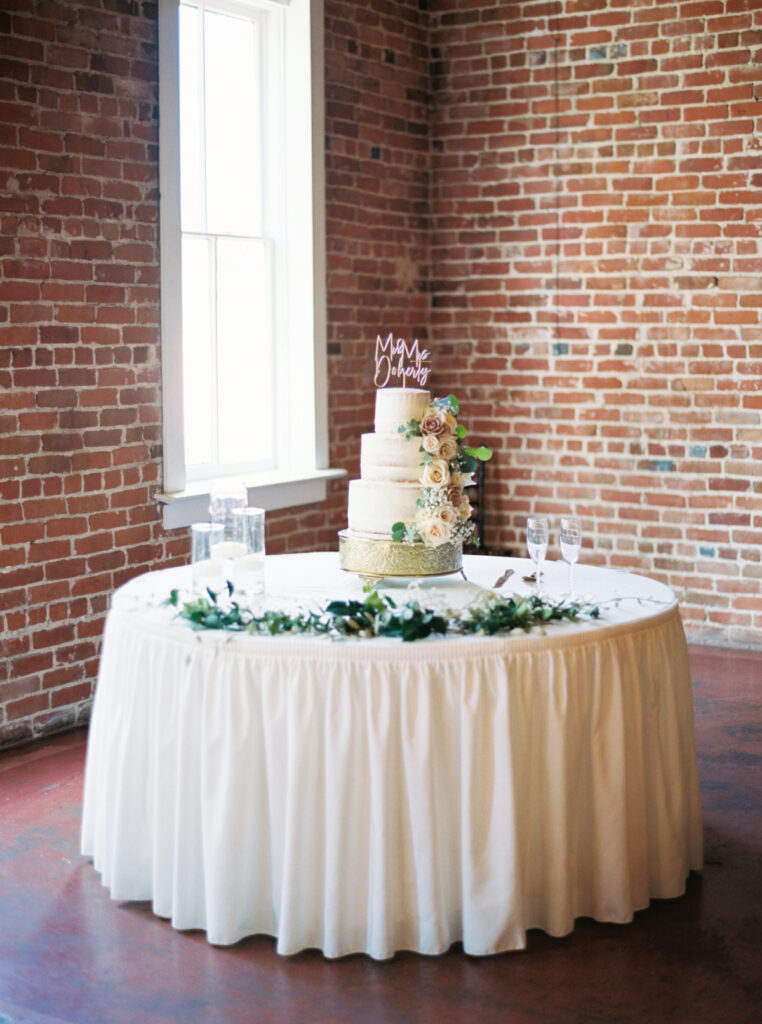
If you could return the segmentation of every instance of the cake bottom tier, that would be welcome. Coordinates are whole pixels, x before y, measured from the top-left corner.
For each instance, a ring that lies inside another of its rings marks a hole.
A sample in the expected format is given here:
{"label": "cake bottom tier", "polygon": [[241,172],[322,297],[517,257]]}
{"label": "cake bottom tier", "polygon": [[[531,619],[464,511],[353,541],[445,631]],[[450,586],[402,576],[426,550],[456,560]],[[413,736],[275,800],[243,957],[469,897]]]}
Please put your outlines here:
{"label": "cake bottom tier", "polygon": [[349,482],[348,501],[348,525],[350,530],[359,533],[374,534],[391,539],[392,526],[398,522],[410,523],[415,520],[418,500],[421,496],[422,490],[419,483],[355,479]]}
{"label": "cake bottom tier", "polygon": [[462,564],[462,546],[460,542],[451,541],[435,547],[429,547],[421,543],[411,544],[395,542],[388,539],[358,536],[349,530],[339,532],[339,551],[341,569],[370,577],[419,577],[445,575],[460,571]]}

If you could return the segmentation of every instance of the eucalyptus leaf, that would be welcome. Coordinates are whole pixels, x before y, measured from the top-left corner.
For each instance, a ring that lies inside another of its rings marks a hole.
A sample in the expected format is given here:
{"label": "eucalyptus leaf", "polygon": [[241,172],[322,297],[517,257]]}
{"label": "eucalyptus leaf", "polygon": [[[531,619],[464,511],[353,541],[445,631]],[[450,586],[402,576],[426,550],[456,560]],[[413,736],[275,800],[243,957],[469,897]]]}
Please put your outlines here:
{"label": "eucalyptus leaf", "polygon": [[406,424],[400,425],[398,428],[398,432],[404,435],[406,439],[410,439],[414,437],[418,437],[422,436],[420,426],[420,420],[412,419]]}
{"label": "eucalyptus leaf", "polygon": [[467,454],[467,455],[476,460],[483,461],[489,460],[492,456],[492,450],[483,445],[478,448],[474,448],[469,446],[464,446],[464,450]]}
{"label": "eucalyptus leaf", "polygon": [[[494,594],[473,601],[462,610],[443,613],[421,606],[418,601],[409,600],[400,606],[373,586],[365,589],[365,600],[345,599],[330,601],[322,611],[290,613],[282,610],[267,610],[258,615],[235,602],[220,604],[215,593],[185,602],[178,610],[178,617],[187,621],[191,628],[272,635],[309,633],[362,638],[376,636],[396,637],[407,643],[437,634],[457,633],[494,635],[530,630],[555,621],[577,621],[582,616],[598,619],[600,612],[596,605],[563,602],[556,604],[535,594],[525,598],[504,597]],[[173,590],[163,604],[179,607],[179,592]]]}

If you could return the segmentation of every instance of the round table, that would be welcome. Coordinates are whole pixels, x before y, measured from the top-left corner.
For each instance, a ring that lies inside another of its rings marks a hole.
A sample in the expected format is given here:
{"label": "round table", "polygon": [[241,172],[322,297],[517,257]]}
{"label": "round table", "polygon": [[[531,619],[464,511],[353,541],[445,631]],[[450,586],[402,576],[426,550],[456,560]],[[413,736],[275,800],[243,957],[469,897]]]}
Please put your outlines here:
{"label": "round table", "polygon": [[[116,591],[108,616],[88,744],[81,851],[92,859],[114,899],[148,901],[178,929],[204,929],[210,942],[225,945],[258,932],[277,937],[277,950],[287,955],[312,946],[331,957],[362,951],[381,960],[402,949],[437,954],[459,940],[469,955],[523,948],[530,927],[565,936],[580,915],[604,922],[627,922],[652,899],[683,894],[687,873],[702,866],[702,840],[691,687],[685,639],[675,597],[664,585],[631,574],[581,565],[574,583],[602,603],[600,620],[549,625],[543,634],[432,638],[411,643],[385,638],[269,637],[194,631],[160,601],[190,581],[187,567],[145,574]],[[267,605],[313,605],[340,596],[362,597],[362,581],[340,570],[335,553],[267,557]],[[515,570],[499,593],[527,592],[528,560],[464,557],[465,575],[415,584],[414,595],[440,607],[459,606],[492,586],[507,567]],[[565,589],[566,565],[546,562],[544,585],[550,595]],[[398,602],[408,596],[405,581],[385,584]]]}

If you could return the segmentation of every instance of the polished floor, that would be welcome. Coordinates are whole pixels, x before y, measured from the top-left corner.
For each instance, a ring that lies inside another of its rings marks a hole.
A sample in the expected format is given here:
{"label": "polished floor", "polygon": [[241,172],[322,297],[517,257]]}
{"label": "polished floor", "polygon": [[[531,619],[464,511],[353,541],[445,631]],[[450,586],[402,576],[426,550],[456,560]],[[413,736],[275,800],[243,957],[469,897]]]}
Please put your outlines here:
{"label": "polished floor", "polygon": [[691,649],[705,833],[705,868],[688,879],[686,894],[677,900],[655,902],[624,927],[579,920],[573,934],[558,940],[533,931],[526,951],[485,958],[466,957],[457,947],[437,958],[404,953],[383,964],[358,955],[330,962],[314,951],[285,959],[275,954],[272,939],[252,937],[231,948],[211,948],[201,933],[180,933],[153,915],[146,904],[112,903],[92,866],[77,852],[86,733],[79,731],[0,754],[0,1024],[250,1024],[333,1022],[384,1024],[419,1024],[475,1021],[484,1024],[594,1024],[607,1021],[636,1024],[751,1024],[762,1019],[762,700],[762,653]]}

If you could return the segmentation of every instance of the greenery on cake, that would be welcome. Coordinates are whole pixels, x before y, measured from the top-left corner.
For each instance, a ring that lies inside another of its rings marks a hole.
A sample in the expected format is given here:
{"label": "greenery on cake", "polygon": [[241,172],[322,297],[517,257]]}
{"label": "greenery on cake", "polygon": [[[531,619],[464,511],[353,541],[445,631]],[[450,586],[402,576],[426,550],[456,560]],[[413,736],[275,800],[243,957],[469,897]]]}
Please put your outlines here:
{"label": "greenery on cake", "polygon": [[458,422],[459,404],[456,396],[451,394],[443,398],[435,398],[424,412],[421,420],[412,419],[399,427],[399,432],[407,439],[421,438],[421,496],[418,501],[415,522],[396,522],[392,527],[392,539],[397,542],[420,543],[434,547],[450,541],[465,542],[472,537],[474,524],[470,519],[472,508],[465,491],[479,462],[488,460],[493,453],[485,445],[475,448],[465,443],[467,431],[464,425]]}

